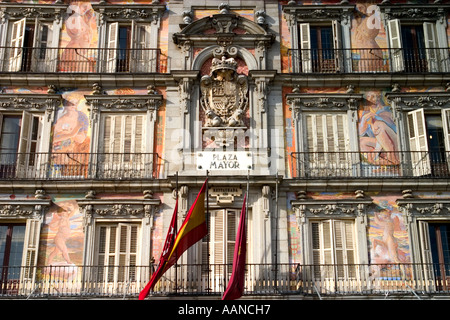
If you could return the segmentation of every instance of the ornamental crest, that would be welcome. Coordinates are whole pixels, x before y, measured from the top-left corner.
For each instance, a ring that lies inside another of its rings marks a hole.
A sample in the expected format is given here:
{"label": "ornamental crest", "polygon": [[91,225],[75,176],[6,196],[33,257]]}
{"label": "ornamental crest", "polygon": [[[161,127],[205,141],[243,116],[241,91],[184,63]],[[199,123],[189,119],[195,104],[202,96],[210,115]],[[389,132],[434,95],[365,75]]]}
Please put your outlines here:
{"label": "ornamental crest", "polygon": [[207,117],[205,127],[244,127],[243,119],[244,113],[248,106],[248,81],[246,76],[237,74],[237,63],[234,58],[227,58],[223,55],[222,58],[213,58],[210,75],[206,75],[201,78],[201,93],[202,91],[201,104],[203,109]]}

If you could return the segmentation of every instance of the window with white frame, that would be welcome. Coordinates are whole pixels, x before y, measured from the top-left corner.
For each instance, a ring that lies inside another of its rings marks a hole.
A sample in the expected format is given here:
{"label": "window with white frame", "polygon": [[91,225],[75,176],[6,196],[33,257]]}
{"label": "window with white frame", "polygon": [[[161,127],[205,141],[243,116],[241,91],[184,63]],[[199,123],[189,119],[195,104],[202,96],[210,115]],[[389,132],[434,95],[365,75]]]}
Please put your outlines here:
{"label": "window with white frame", "polygon": [[[390,49],[391,67],[393,72],[444,72],[449,70],[448,60],[449,54],[446,33],[446,27],[439,19],[439,8],[435,7],[433,8],[418,8],[415,18],[408,17],[403,11],[398,12],[394,12],[386,22]],[[426,10],[435,10],[435,14],[431,14]],[[391,8],[391,10],[403,10],[400,8]]]}
{"label": "window with white frame", "polygon": [[139,176],[143,170],[147,170],[146,164],[151,163],[150,155],[145,153],[146,147],[146,114],[139,113],[121,114],[110,114],[104,113],[102,119],[102,123],[100,135],[102,137],[100,147],[102,160],[100,164],[104,174],[112,177],[116,174],[120,173],[122,177],[127,176]]}
{"label": "window with white frame", "polygon": [[43,125],[43,115],[39,114],[35,114],[24,110],[21,114],[0,114],[0,123],[1,127],[0,132],[0,174],[4,177],[24,177],[34,174],[39,164],[42,160],[39,156],[41,137]]}
{"label": "window with white frame", "polygon": [[59,38],[59,31],[60,27],[57,22],[44,20],[24,18],[16,21],[9,21],[9,25],[7,37],[7,41],[4,56],[3,69],[12,72],[22,71],[45,72],[51,72],[56,71],[56,63],[58,54],[57,50]]}
{"label": "window with white frame", "polygon": [[334,20],[329,23],[299,23],[300,53],[302,72],[307,73],[315,72],[324,73],[330,73],[340,71],[342,71],[343,63],[342,58],[343,56],[341,51],[342,47],[342,36],[341,25],[338,21]]}
{"label": "window with white frame", "polygon": [[355,233],[354,220],[342,220],[333,219],[327,220],[311,221],[312,260],[314,267],[314,276],[323,279],[333,279],[335,280],[350,279],[355,277],[356,250],[355,243]]}
{"label": "window with white frame", "polygon": [[413,173],[415,176],[428,175],[445,175],[449,173],[448,158],[448,152],[450,149],[450,109],[443,109],[439,111],[420,108],[407,113],[408,136],[411,155]]}
{"label": "window with white frame", "polygon": [[156,62],[156,51],[151,48],[151,24],[145,23],[139,23],[133,20],[129,23],[125,23],[113,22],[108,24],[106,43],[106,72],[151,72],[152,68]]}
{"label": "window with white frame", "polygon": [[123,222],[119,223],[99,223],[96,229],[95,253],[94,264],[98,269],[97,276],[98,281],[117,285],[126,282],[131,282],[136,280],[136,268],[139,257],[140,229],[140,225],[136,223],[130,223]]}
{"label": "window with white frame", "polygon": [[233,260],[236,237],[238,227],[240,210],[234,209],[220,209],[218,210],[211,210],[208,222],[208,235],[203,238],[202,245],[202,256],[203,274],[205,277],[209,269],[211,271],[212,281],[214,286],[220,286],[223,278],[230,279],[232,268],[226,266],[232,264]]}

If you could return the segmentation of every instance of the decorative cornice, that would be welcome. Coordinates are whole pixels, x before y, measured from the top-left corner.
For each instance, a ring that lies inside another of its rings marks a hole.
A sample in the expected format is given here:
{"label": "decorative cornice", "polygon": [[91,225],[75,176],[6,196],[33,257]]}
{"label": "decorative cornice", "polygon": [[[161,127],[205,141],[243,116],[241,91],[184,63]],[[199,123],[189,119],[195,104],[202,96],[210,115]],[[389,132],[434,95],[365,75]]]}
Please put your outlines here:
{"label": "decorative cornice", "polygon": [[2,218],[41,218],[43,214],[43,210],[51,206],[51,199],[37,199],[35,200],[16,200],[12,201],[8,200],[0,200],[0,222]]}
{"label": "decorative cornice", "polygon": [[450,214],[450,199],[445,199],[437,198],[433,199],[425,198],[410,198],[406,199],[398,199],[396,202],[400,210],[409,216],[424,217],[434,217],[443,216],[448,217]]}
{"label": "decorative cornice", "polygon": [[291,2],[287,5],[283,6],[284,17],[288,22],[291,25],[296,22],[307,21],[318,21],[343,20],[347,20],[349,19],[348,15],[355,9],[355,5],[308,5],[296,4]]}
{"label": "decorative cornice", "polygon": [[310,111],[313,110],[317,111],[330,110],[338,110],[342,111],[349,110],[356,110],[360,102],[363,98],[363,94],[349,94],[345,93],[341,94],[337,93],[309,94],[291,93],[286,95],[286,100],[288,104],[295,111],[306,110]]}
{"label": "decorative cornice", "polygon": [[379,7],[382,13],[384,13],[386,18],[389,19],[419,20],[421,21],[430,20],[436,20],[440,19],[445,18],[446,12],[449,8],[448,6],[440,4],[416,4],[412,9],[411,5],[405,4],[396,4],[394,5],[381,3]]}
{"label": "decorative cornice", "polygon": [[369,198],[357,198],[355,199],[348,199],[328,200],[316,199],[318,200],[310,199],[302,199],[291,201],[291,205],[297,210],[301,217],[326,217],[330,218],[331,216],[348,217],[366,216],[366,209],[374,202]]}
{"label": "decorative cornice", "polygon": [[116,111],[134,112],[139,111],[157,111],[162,104],[163,98],[161,94],[135,95],[110,95],[95,94],[91,95],[85,95],[86,103],[89,107],[91,123],[97,120],[99,112]]}
{"label": "decorative cornice", "polygon": [[76,200],[84,215],[84,225],[90,225],[93,218],[123,218],[132,219],[130,218],[146,219],[148,224],[150,223],[155,211],[155,207],[160,205],[161,201],[158,199],[153,199],[145,196],[144,199],[95,199],[93,196],[88,198]]}
{"label": "decorative cornice", "polygon": [[162,16],[166,9],[166,6],[159,3],[159,1],[154,1],[149,5],[139,5],[135,4],[127,5],[112,5],[105,2],[104,3],[94,4],[92,6],[95,11],[99,12],[99,19],[101,25],[106,21],[127,21],[132,20],[150,22],[155,22],[159,20]]}
{"label": "decorative cornice", "polygon": [[62,96],[59,94],[0,94],[0,109],[10,110],[25,110],[29,111],[36,110],[34,111],[52,109],[62,102]]}
{"label": "decorative cornice", "polygon": [[450,92],[390,92],[385,94],[387,99],[391,101],[395,102],[395,108],[401,110],[411,110],[420,108],[431,109],[442,109],[450,107]]}

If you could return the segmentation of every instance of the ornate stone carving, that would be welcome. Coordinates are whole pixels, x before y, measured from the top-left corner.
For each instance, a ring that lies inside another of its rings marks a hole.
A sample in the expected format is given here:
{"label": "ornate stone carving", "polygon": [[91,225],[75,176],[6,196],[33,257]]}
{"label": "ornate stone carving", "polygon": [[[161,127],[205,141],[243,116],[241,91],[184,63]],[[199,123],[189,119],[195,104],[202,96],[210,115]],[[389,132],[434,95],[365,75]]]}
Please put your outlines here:
{"label": "ornate stone carving", "polygon": [[201,104],[203,109],[207,117],[205,127],[244,127],[243,118],[245,112],[248,107],[248,81],[247,76],[237,74],[237,63],[234,58],[227,58],[223,56],[220,58],[213,58],[210,75],[206,75],[201,78],[201,93],[202,91]]}

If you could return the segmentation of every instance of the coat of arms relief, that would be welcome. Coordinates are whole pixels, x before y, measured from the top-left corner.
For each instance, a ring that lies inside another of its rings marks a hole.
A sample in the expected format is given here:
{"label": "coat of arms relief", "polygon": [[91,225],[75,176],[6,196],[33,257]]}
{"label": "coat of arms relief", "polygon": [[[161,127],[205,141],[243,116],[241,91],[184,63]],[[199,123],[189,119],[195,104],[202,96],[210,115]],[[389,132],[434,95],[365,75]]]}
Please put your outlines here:
{"label": "coat of arms relief", "polygon": [[248,81],[247,76],[238,74],[237,71],[238,64],[234,58],[223,55],[218,57],[214,57],[211,65],[210,74],[202,77],[200,85],[201,89],[201,105],[206,116],[206,119],[203,126],[209,133],[214,132],[217,146],[229,146],[234,140],[237,134],[247,128],[243,120],[249,104],[248,95]]}

